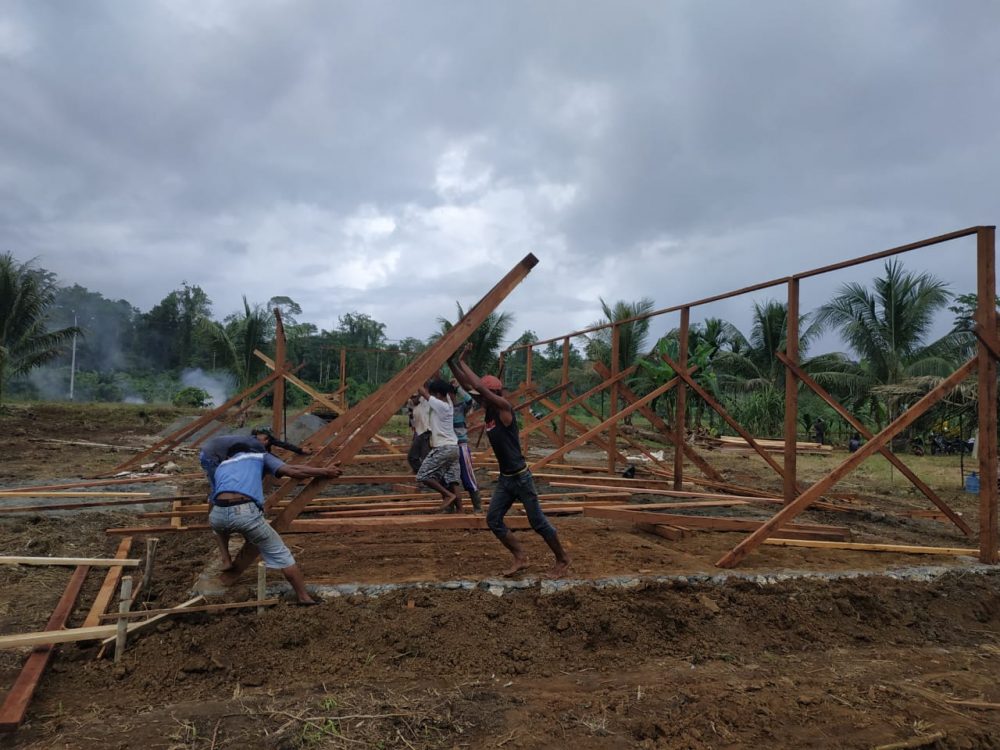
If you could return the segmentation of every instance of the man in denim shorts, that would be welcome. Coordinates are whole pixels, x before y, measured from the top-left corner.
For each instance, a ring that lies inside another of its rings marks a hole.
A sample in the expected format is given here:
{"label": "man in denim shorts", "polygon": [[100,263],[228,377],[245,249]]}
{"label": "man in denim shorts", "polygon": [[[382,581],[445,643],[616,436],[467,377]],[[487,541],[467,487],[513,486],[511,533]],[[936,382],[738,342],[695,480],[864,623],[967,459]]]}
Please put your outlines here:
{"label": "man in denim shorts", "polygon": [[487,525],[497,538],[511,553],[514,559],[512,567],[503,573],[510,577],[528,566],[528,559],[523,547],[504,522],[504,517],[516,500],[521,502],[533,530],[541,536],[555,556],[555,563],[548,573],[549,578],[560,578],[568,571],[570,559],[562,547],[557,532],[542,511],[531,473],[521,449],[517,419],[512,405],[502,394],[502,382],[492,374],[479,378],[463,360],[469,348],[468,344],[458,358],[450,358],[449,364],[455,376],[467,391],[476,391],[480,401],[485,408],[485,425],[486,433],[498,461],[500,474],[487,511]]}
{"label": "man in denim shorts", "polygon": [[228,547],[229,538],[235,532],[257,548],[267,568],[280,570],[291,585],[300,604],[307,605],[319,603],[306,592],[303,574],[284,542],[263,516],[263,478],[266,474],[297,479],[314,478],[336,478],[342,473],[338,463],[326,468],[286,464],[267,452],[247,450],[244,444],[237,443],[230,448],[225,459],[215,468],[209,520],[220,547],[224,573],[232,569],[232,560]]}

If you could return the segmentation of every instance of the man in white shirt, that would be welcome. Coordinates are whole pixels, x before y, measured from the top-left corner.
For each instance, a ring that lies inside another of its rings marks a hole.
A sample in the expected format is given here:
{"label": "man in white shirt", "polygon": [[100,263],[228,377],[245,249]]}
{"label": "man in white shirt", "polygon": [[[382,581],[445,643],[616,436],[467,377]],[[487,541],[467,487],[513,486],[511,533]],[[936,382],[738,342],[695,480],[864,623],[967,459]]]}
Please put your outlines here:
{"label": "man in white shirt", "polygon": [[430,441],[431,450],[423,461],[416,476],[417,480],[440,493],[442,498],[441,510],[446,511],[454,506],[456,510],[461,510],[461,502],[456,490],[460,479],[458,440],[453,427],[453,406],[450,400],[451,386],[443,380],[435,379],[419,390],[425,399],[429,409]]}

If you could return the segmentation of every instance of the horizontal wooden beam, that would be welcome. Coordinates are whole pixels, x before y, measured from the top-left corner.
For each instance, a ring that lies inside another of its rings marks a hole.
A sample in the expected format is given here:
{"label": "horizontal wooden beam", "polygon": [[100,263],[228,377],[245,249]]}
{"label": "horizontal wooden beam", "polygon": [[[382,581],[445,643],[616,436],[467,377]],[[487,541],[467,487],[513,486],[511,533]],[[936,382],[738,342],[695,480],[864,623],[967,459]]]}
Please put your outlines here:
{"label": "horizontal wooden beam", "polygon": [[977,556],[979,552],[978,548],[953,548],[873,543],[863,543],[774,539],[766,539],[765,544],[778,546],[799,547],[853,551],[871,551],[910,554],[944,555],[959,556]]}
{"label": "horizontal wooden beam", "polygon": [[101,620],[133,619],[156,615],[168,615],[207,612],[212,613],[232,609],[271,606],[278,604],[281,600],[277,598],[242,602],[234,602],[195,606],[166,608],[131,611],[127,613],[118,613],[112,612],[101,615]]}
{"label": "horizontal wooden beam", "polygon": [[[652,512],[635,509],[643,506],[615,507],[587,506],[583,512],[586,517],[604,518],[639,523],[678,525],[691,528],[708,528],[727,531],[739,531],[756,530],[765,522],[759,520]],[[848,528],[816,524],[806,524],[790,523],[782,530],[787,530],[826,534],[846,537],[850,533]]]}
{"label": "horizontal wooden beam", "polygon": [[135,566],[141,563],[141,559],[95,558],[43,557],[0,556],[0,565],[64,566],[79,566],[83,565],[94,567],[130,566]]}
{"label": "horizontal wooden beam", "polygon": [[24,512],[43,512],[65,510],[75,510],[96,507],[113,507],[129,505],[153,504],[171,502],[187,499],[202,498],[206,495],[182,495],[184,496],[161,497],[153,496],[149,497],[99,501],[89,501],[65,504],[47,504],[0,507],[0,514]]}

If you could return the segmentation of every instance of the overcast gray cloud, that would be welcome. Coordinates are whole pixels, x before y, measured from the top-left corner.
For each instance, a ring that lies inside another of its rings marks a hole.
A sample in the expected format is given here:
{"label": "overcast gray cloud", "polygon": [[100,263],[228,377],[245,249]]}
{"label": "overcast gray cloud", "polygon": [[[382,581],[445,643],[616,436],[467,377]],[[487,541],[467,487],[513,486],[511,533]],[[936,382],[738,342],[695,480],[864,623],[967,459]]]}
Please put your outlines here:
{"label": "overcast gray cloud", "polygon": [[[458,299],[468,306],[529,250],[542,261],[504,307],[516,315],[516,333],[528,327],[545,337],[567,332],[599,318],[597,299],[650,297],[666,306],[965,226],[996,221],[1000,148],[999,3],[977,1],[739,2],[342,2],[278,0],[7,1],[0,10],[0,245],[77,283],[147,309],[185,280],[205,288],[220,316],[236,309],[243,294],[254,302],[285,294],[302,304],[305,318],[330,329],[344,311],[364,311],[387,323],[390,337],[427,336]],[[906,264],[938,273],[961,292],[974,288],[971,242],[953,250],[921,252]],[[804,307],[820,305],[843,280],[871,277],[868,268],[803,284]],[[703,310],[746,324],[750,298]]]}

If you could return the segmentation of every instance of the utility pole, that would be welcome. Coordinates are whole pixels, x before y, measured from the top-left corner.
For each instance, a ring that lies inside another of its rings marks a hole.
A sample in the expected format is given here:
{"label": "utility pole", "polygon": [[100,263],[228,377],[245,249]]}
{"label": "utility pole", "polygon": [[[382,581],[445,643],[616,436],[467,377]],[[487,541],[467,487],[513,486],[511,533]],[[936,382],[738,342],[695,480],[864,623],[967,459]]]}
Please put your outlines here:
{"label": "utility pole", "polygon": [[[74,399],[75,369],[76,355],[77,333],[74,331],[72,340],[71,371],[69,391],[69,398],[72,402]],[[74,310],[74,329],[77,327],[78,322],[76,314]]]}

